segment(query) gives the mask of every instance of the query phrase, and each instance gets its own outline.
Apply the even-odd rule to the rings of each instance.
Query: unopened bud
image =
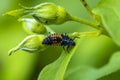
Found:
[[[46,29],[45,25],[39,23],[34,19],[27,18],[24,18],[19,20],[20,21],[22,21],[23,27],[25,31],[29,34],[42,34],[46,33]]]
[[[14,16],[19,18],[22,17],[29,16],[33,16],[38,22],[49,25],[50,24],[61,24],[69,20],[71,20],[71,17],[63,7],[53,4],[55,3],[45,2],[47,3],[43,3],[38,5],[34,7],[26,7],[22,6],[22,9],[19,9],[11,11],[6,13],[8,15]]]
[[[10,55],[18,50],[23,50],[28,52],[35,53],[42,51],[46,49],[45,45],[42,44],[42,42],[45,37],[44,35],[31,35],[27,37],[19,44],[19,45],[9,51],[9,55]]]
[[[46,2],[47,3],[43,3],[32,8],[34,9],[31,11],[31,14],[37,21],[42,23],[45,24],[49,25],[50,24],[61,24],[71,19],[69,19],[70,17],[70,16],[64,8],[60,6],[55,5],[54,3],[50,3]]]

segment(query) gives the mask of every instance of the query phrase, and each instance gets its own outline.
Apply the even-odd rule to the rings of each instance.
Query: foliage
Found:
[[[76,32],[68,33],[69,37],[73,38],[75,37],[79,37],[79,38],[75,40],[76,45],[68,50],[71,52],[67,53],[66,51],[62,51],[62,52],[58,59],[51,63],[46,65],[39,74],[38,80],[120,80],[119,75],[114,79],[113,75],[115,75],[120,74],[119,72],[120,68],[120,62],[119,64],[120,58],[120,53],[119,49],[120,43],[120,34],[119,30],[120,22],[119,16],[120,18],[119,12],[120,4],[119,6],[120,1],[118,0],[101,0],[93,10],[90,9],[89,5],[87,5],[86,1],[82,0],[81,1],[87,10],[90,14],[93,20],[92,22],[84,19],[79,18],[69,14],[63,7],[56,5],[53,3],[43,3],[34,7],[26,7],[22,6],[22,9],[14,10],[6,13],[7,15],[11,15],[20,18],[19,20],[22,21],[26,32],[31,35],[26,38],[16,47],[10,51],[10,55],[11,54],[17,50],[23,50],[34,53],[39,52],[40,55],[42,55],[42,51],[46,51],[50,46],[43,45],[42,42],[48,32],[54,33],[57,31],[55,31],[48,26],[48,25],[55,24],[59,25],[64,23],[65,22],[69,21],[73,21],[81,23],[89,26],[90,27],[95,28],[95,31],[89,32]],[[94,37],[93,41],[96,37],[100,43],[96,45],[93,44],[94,42],[91,44],[95,46],[90,47],[90,43],[85,43],[88,44],[84,47],[85,40],[88,40],[92,38]],[[109,39],[108,41],[103,42],[107,45],[103,46],[99,47],[99,46],[102,42],[98,39],[102,37]],[[32,17],[29,19],[23,17],[27,17],[30,16]],[[99,52],[99,50],[103,50],[103,53]],[[33,20],[34,17],[36,21]],[[110,48],[114,48],[110,50],[109,51]],[[81,54],[85,52],[86,50],[85,54]],[[81,47],[81,46],[85,48],[81,48]],[[103,60],[107,60],[106,62]],[[89,46],[88,48],[85,47]],[[113,45],[112,46],[112,47],[109,46]],[[106,49],[101,49],[104,48]]]

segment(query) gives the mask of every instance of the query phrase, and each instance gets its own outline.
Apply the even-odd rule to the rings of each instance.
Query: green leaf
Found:
[[[120,3],[119,5],[120,1],[120,0],[101,0],[97,7],[93,10],[93,12],[101,17],[102,22],[103,26],[112,38],[116,44],[118,44],[120,47]]]
[[[120,76],[120,70],[117,71],[112,73],[106,76],[102,77],[96,80],[120,80],[119,74]]]
[[[72,56],[75,52],[79,45],[79,41],[78,41],[75,47],[71,50],[70,51],[69,53],[65,52],[63,52],[59,58],[54,62],[48,65],[43,69],[38,78],[38,80],[63,80],[66,69],[70,60]]]
[[[82,66],[78,67],[71,69],[70,70],[67,75],[66,74],[65,80],[95,80],[95,75],[97,70],[91,67],[85,66]]]
[[[112,57],[110,59],[109,63],[103,67],[98,70],[98,74],[97,79],[107,76],[111,74],[120,70],[120,51],[115,53],[114,53]]]
[[[92,67],[86,66],[79,66],[69,69],[66,76],[65,75],[65,80],[99,80],[97,79],[102,80],[119,80],[119,78],[120,77],[116,76],[118,78],[114,79],[107,79],[111,76],[112,76],[120,74],[120,52],[115,52],[117,53],[114,53],[110,59],[109,63],[107,64],[103,67],[99,69],[96,69]]]

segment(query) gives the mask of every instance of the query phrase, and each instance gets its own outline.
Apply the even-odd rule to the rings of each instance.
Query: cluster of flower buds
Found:
[[[55,3],[45,2],[47,3],[43,3],[33,7],[25,7],[21,5],[22,8],[20,9],[15,10],[7,12],[5,15],[9,15],[19,18],[18,20],[22,22],[24,29],[28,34],[33,34],[31,35],[30,35],[23,40],[18,46],[14,48],[9,51],[9,55],[10,55],[14,52],[18,50],[22,50],[30,52],[39,52],[45,49],[45,47],[42,43],[42,41],[45,37],[45,35],[42,35],[50,31],[47,31],[46,26],[46,25],[55,24],[61,24],[67,21],[71,20],[71,17],[63,7],[53,4]],[[29,18],[26,17],[31,17]]]
[[[56,5],[55,4],[50,2],[45,2],[47,3],[43,3],[33,7],[26,7],[22,6],[22,9],[19,9],[8,12],[5,14],[20,18],[23,17],[27,16],[31,16],[35,19],[40,23],[47,24],[47,25],[52,24],[61,24],[69,20],[71,20],[71,17],[63,7]]]
[[[26,7],[22,6],[21,5],[22,9],[19,9],[7,12],[5,15],[9,15],[19,18],[18,20],[21,22],[22,22],[24,30],[29,34],[31,34],[25,38],[19,45],[9,51],[9,55],[10,55],[16,51],[18,50],[22,50],[27,51],[33,53],[42,51],[47,48],[46,47],[46,46],[42,44],[42,42],[45,37],[46,36],[42,34],[46,34],[44,33],[48,32],[46,28],[46,25],[53,24],[61,24],[69,20],[70,18],[70,16],[63,7],[55,5],[54,3],[46,2],[47,3],[43,3],[33,7]],[[31,16],[33,18],[26,18],[27,16]]]
[[[23,18],[18,20],[21,21],[24,29],[28,34],[43,34],[47,32],[45,25],[39,23],[34,19],[27,18]]]

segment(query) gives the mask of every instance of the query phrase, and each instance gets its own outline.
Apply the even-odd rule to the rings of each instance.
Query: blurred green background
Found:
[[[13,56],[8,56],[8,51],[12,48],[14,47],[22,41],[27,35],[23,29],[21,23],[17,21],[18,20],[10,16],[3,16],[1,15],[8,11],[20,8],[20,7],[18,4],[20,3],[25,6],[34,6],[40,3],[48,1],[51,2],[53,2],[64,7],[70,14],[81,18],[87,19],[92,21],[91,17],[90,16],[82,5],[79,0],[34,0],[2,0],[4,1],[0,1],[0,80],[36,80],[38,76],[39,73],[44,66],[52,62],[58,58],[62,50],[63,50],[62,47],[50,47],[46,50],[42,52],[39,55],[38,53],[32,54],[27,52],[21,51],[17,51],[16,54],[11,55]],[[70,63],[69,67],[72,67],[72,65],[76,65],[77,67],[78,63],[82,65],[87,65],[92,66],[96,68],[100,68],[101,67],[108,62],[109,58],[112,54],[113,52],[117,50],[117,48],[115,44],[113,43],[111,39],[105,36],[101,35],[101,36],[95,38],[91,38],[81,39],[81,45],[79,48],[79,49],[73,57]],[[58,33],[63,33],[78,32],[89,31],[93,31],[96,29],[90,28],[91,27],[79,23],[73,22],[67,22],[61,25],[50,25],[51,28]],[[90,5],[91,8],[94,8],[96,6],[99,1],[100,0],[87,0]],[[76,64],[75,62],[76,60]]]

